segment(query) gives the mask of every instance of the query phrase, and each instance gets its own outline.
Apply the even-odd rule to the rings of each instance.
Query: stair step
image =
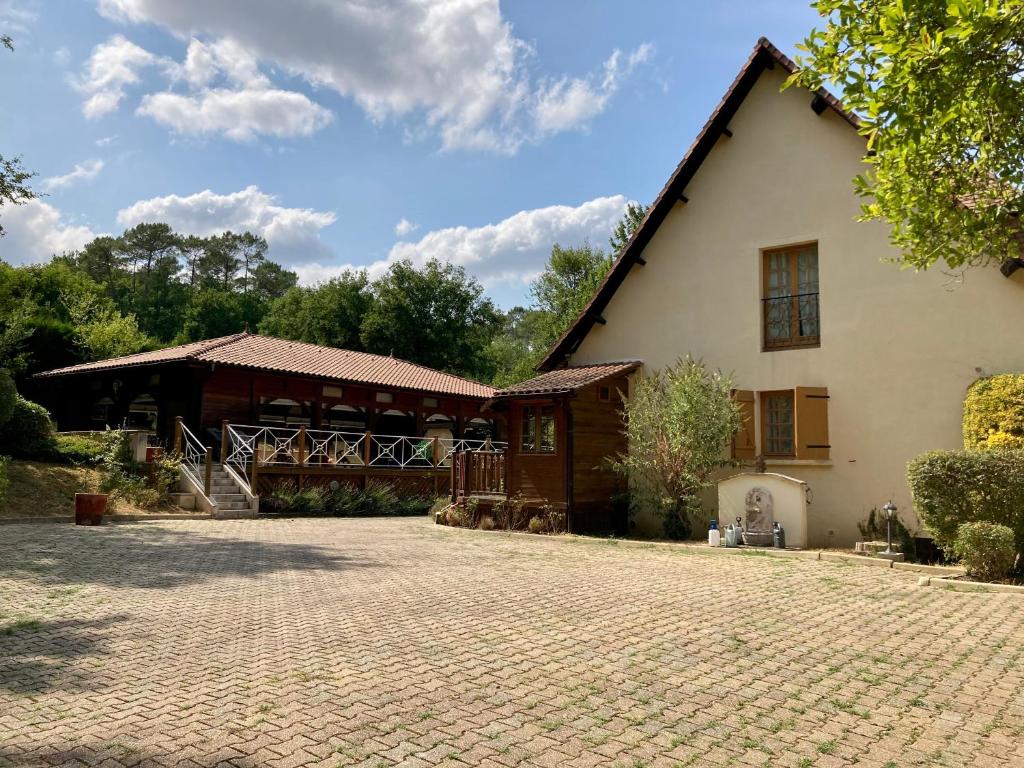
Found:
[[[246,496],[241,493],[233,492],[235,493],[212,493],[211,496],[214,500],[221,501],[242,501],[246,500]]]
[[[246,501],[239,502],[223,502],[217,501],[216,506],[217,510],[234,511],[251,510],[251,509]]]

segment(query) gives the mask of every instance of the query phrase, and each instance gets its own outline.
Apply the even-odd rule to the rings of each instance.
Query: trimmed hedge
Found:
[[[913,459],[908,465],[908,482],[913,496],[915,508],[922,522],[933,535],[936,543],[945,550],[952,551],[961,525],[965,523],[986,522],[1004,525],[1013,530],[1016,552],[1024,551],[1024,450],[1000,450],[996,451],[932,451]]]
[[[1016,554],[1013,530],[1006,526],[987,522],[963,523],[959,528],[954,550],[970,576],[986,581],[995,581],[1005,579],[1014,565]]]
[[[964,447],[968,450],[1024,449],[1024,374],[1002,374],[976,380],[969,388],[964,403],[963,426]]]
[[[54,456],[56,449],[53,426],[48,411],[42,406],[20,396],[16,397],[12,415],[8,421],[0,427],[0,452],[18,458],[49,460]]]

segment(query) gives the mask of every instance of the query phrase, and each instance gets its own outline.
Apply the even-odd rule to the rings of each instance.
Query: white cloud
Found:
[[[61,46],[53,52],[53,61],[55,65],[62,68],[67,66],[71,59],[71,53],[69,48],[65,46]]]
[[[117,213],[117,223],[125,229],[139,223],[155,221],[166,222],[178,232],[207,236],[227,230],[252,232],[264,236],[268,241],[272,258],[285,262],[294,263],[323,257],[330,254],[319,238],[319,232],[337,219],[334,213],[301,208],[289,208],[279,205],[275,197],[265,193],[254,185],[237,192],[226,194],[218,194],[208,189],[188,196],[171,195],[141,200]]]
[[[46,191],[52,191],[68,187],[80,181],[89,181],[95,178],[104,167],[104,162],[99,159],[90,159],[74,166],[72,170],[64,175],[49,177],[43,180],[41,184],[42,189]]]
[[[99,138],[94,142],[97,147],[104,147],[112,145],[116,143],[119,139],[118,135],[114,134],[109,136]]]
[[[557,205],[519,212],[499,222],[478,227],[457,226],[428,232],[415,243],[399,242],[391,248],[387,257],[364,266],[345,264],[329,264],[316,260],[297,263],[294,267],[302,284],[313,284],[335,277],[347,269],[366,269],[371,277],[379,276],[394,262],[407,259],[420,266],[432,258],[462,266],[489,288],[500,285],[523,286],[543,270],[555,242],[569,247],[589,241],[597,247],[603,246],[629,202],[623,195],[595,198],[578,206]]]
[[[593,199],[578,206],[557,205],[522,211],[496,223],[474,228],[462,226],[436,230],[428,233],[415,243],[397,243],[389,251],[388,262],[407,259],[421,265],[431,258],[462,265],[486,285],[501,283],[526,283],[535,277],[544,267],[553,244],[576,245],[588,240],[598,247],[603,246],[626,207],[627,199],[621,195]]]
[[[544,134],[557,133],[584,126],[590,119],[604,111],[623,80],[640,64],[647,61],[653,54],[653,47],[649,44],[644,44],[624,58],[622,52],[616,49],[605,63],[603,75],[600,84],[595,84],[594,79],[564,78],[543,85],[537,95],[537,102],[534,108],[537,130]]]
[[[419,229],[418,225],[411,222],[403,217],[395,226],[394,231],[396,236],[400,237],[404,237]]]
[[[333,114],[298,92],[273,89],[250,89],[234,91],[223,89],[207,89],[196,95],[184,95],[168,92],[152,94],[145,97],[136,113],[150,117],[182,135],[220,134],[237,141],[252,141],[259,133],[280,137],[308,136],[330,123],[333,118]]]
[[[72,82],[84,95],[83,112],[90,118],[99,117],[117,109],[124,97],[126,88],[139,82],[143,68],[158,66],[171,84],[184,84],[191,92],[181,93],[168,90],[145,95],[136,113],[153,119],[179,134],[197,136],[216,134],[238,141],[249,141],[262,134],[280,137],[308,136],[331,122],[333,114],[301,93],[274,88],[267,77],[260,72],[258,61],[230,38],[208,43],[192,38],[183,63],[156,56],[119,35],[95,48],[81,75]]]
[[[603,72],[586,78],[564,78],[534,83],[529,69],[535,53],[529,44],[515,36],[511,25],[502,15],[498,0],[393,0],[387,3],[368,3],[364,0],[292,0],[286,3],[269,0],[97,0],[101,14],[126,23],[158,23],[183,39],[193,38],[180,76],[194,87],[207,87],[214,69],[223,68],[228,61],[259,61],[353,99],[372,120],[406,119],[409,136],[439,135],[444,149],[470,147],[513,153],[524,142],[581,126],[605,109],[623,77],[635,66],[649,57],[652,49],[645,45],[628,55],[613,53]],[[197,36],[215,40],[211,43],[196,41]]]
[[[140,82],[140,70],[158,63],[157,57],[131,42],[121,35],[115,35],[107,41],[95,47],[82,74],[72,82],[78,90],[84,94],[83,112],[87,118],[97,118],[117,109],[124,96],[126,87]]]
[[[0,259],[13,264],[35,263],[47,260],[53,255],[78,249],[97,236],[89,227],[68,222],[56,207],[35,199],[21,205],[4,206],[0,212],[0,221],[6,233],[0,240]]]

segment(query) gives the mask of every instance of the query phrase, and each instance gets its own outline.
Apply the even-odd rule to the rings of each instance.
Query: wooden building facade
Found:
[[[488,505],[519,495],[528,508],[548,504],[565,509],[570,532],[622,531],[626,522],[616,515],[616,497],[626,488],[623,479],[610,468],[608,461],[626,450],[621,410],[623,394],[628,392],[628,376],[640,365],[636,361],[558,369],[497,392],[489,404],[489,412],[505,417],[508,433],[508,449],[502,457],[503,471],[500,480],[495,473],[474,473],[472,466],[466,468],[466,482],[454,481],[453,492],[456,502],[475,498],[478,504]],[[484,453],[466,460],[489,461]]]
[[[483,412],[483,405],[494,393],[493,387],[393,358],[243,333],[238,335],[46,372],[35,377],[33,395],[50,410],[61,431],[126,426],[150,430],[153,442],[170,446],[177,417],[198,435],[218,443],[223,422],[270,427],[303,427],[402,436],[437,436],[447,438],[498,439],[505,428],[498,417]]]

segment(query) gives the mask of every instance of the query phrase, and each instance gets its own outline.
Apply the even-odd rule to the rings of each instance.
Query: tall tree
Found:
[[[200,262],[200,272],[204,284],[224,292],[229,292],[233,289],[242,266],[241,251],[241,238],[244,236],[228,231],[208,239],[205,252]]]
[[[461,267],[432,260],[419,270],[408,261],[395,262],[384,275],[373,282],[371,289],[375,299],[362,322],[361,337],[367,351],[389,354],[453,373],[471,376],[485,376],[490,371],[485,349],[500,327],[500,316],[490,300],[483,297],[483,287]]]
[[[616,225],[609,239],[613,254],[617,255],[629,241],[633,234],[639,227],[650,207],[639,203],[629,202],[623,216]]]
[[[284,269],[281,265],[265,259],[254,269],[252,281],[254,294],[262,301],[269,301],[282,297],[292,288],[296,286],[298,279],[296,272]]]
[[[1019,233],[1024,191],[1024,119],[1024,0],[817,0],[814,5],[825,21],[824,28],[813,30],[803,44],[807,54],[798,59],[802,70],[790,80],[812,87],[838,84],[844,106],[858,114],[867,143],[866,172],[855,179],[855,190],[864,197],[862,219],[886,221],[891,227],[891,243],[902,251],[902,263],[923,270],[941,259],[950,269],[980,265],[1020,255]]]
[[[612,260],[606,253],[586,243],[579,247],[565,248],[556,244],[553,248],[546,268],[530,287],[535,307],[546,315],[547,321],[541,325],[538,346],[546,349],[553,345],[588,303],[609,270]]]
[[[242,275],[240,279],[243,294],[247,294],[255,271],[265,262],[268,245],[263,237],[246,232],[237,237],[237,251],[241,265]]]
[[[180,240],[168,224],[162,223],[141,223],[126,231],[118,240],[118,250],[124,262],[131,265],[131,300],[133,309],[139,298],[139,290],[140,284],[143,299],[148,296],[154,283],[153,279],[154,269],[162,276],[170,270],[171,265],[177,266],[178,251]]]
[[[314,287],[293,287],[271,306],[259,327],[261,332],[283,338],[354,350],[363,350],[363,345],[360,336],[362,323],[373,301],[365,271],[345,271],[338,277]]]

